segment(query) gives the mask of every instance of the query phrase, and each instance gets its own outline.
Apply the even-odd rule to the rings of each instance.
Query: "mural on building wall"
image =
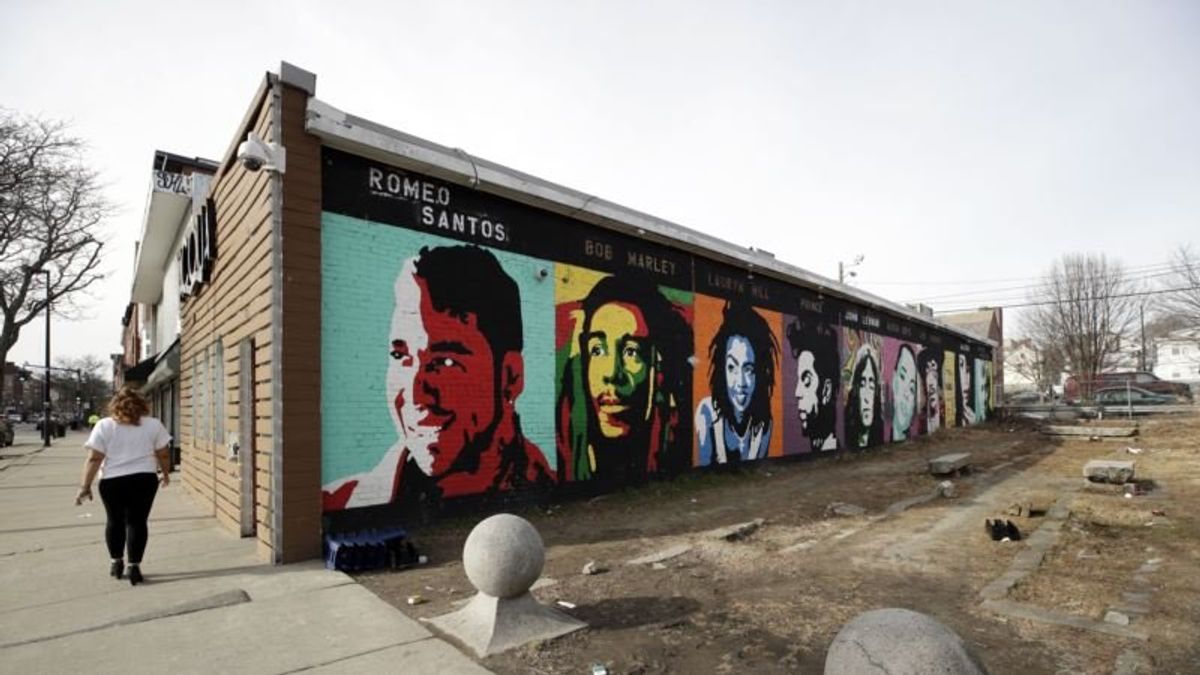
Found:
[[[942,380],[942,367],[943,353],[940,347],[928,346],[919,351],[917,357],[917,369],[921,394],[920,431],[923,434],[935,433],[943,426],[945,417],[944,398]]]
[[[785,413],[785,454],[830,451],[839,449],[838,428],[841,382],[838,329],[817,316],[785,316],[786,343],[783,372],[785,385],[785,398],[791,397]]]
[[[586,225],[486,194],[325,148],[322,187],[322,480],[327,514],[394,505],[403,512],[445,499],[541,492],[575,484],[607,489],[689,469],[775,457],[864,449],[986,419],[992,395],[990,353],[976,345],[943,342],[943,334],[770,278],[651,242]]]
[[[674,292],[633,276],[608,275],[568,264],[556,268],[556,359],[559,385],[557,412],[558,450],[563,459],[561,477],[572,482],[590,480],[620,484],[638,482],[651,475],[676,473],[690,466],[690,427],[687,410],[690,402],[691,366],[690,294]]]
[[[975,373],[975,413],[977,422],[982,422],[987,420],[993,398],[992,363],[981,359],[976,359],[974,363]]]
[[[352,467],[325,460],[325,510],[519,489],[550,486],[557,478],[554,461],[542,448],[553,449],[552,436],[545,434],[535,442],[524,432],[520,407],[537,411],[550,405],[550,386],[528,387],[530,373],[523,354],[527,346],[523,316],[537,313],[521,299],[521,288],[494,253],[475,245],[464,245],[394,229],[372,234],[370,250],[357,250],[362,264],[398,270],[392,278],[377,274],[373,284],[337,274],[326,274],[323,332],[323,411],[334,423],[323,425],[323,446],[333,449],[347,444],[338,420],[353,420],[367,431],[349,430],[349,438],[365,443],[344,452],[323,453],[329,461],[348,455],[374,462],[364,470],[348,472]],[[323,222],[323,246],[336,262],[343,246],[359,249],[354,234],[372,226],[327,214]],[[368,308],[387,316],[368,327],[354,314]],[[509,253],[509,269],[522,273],[531,266]],[[368,401],[346,386],[375,390]],[[392,433],[371,434],[385,419]],[[351,374],[358,372],[364,376],[357,386]],[[539,378],[549,380],[550,372],[543,368]]]
[[[846,328],[843,332],[843,358],[842,381],[846,394],[842,408],[843,430],[843,439],[846,449],[863,449],[879,445],[884,442],[883,381],[881,374],[882,337],[871,332]]]
[[[883,340],[883,381],[886,385],[885,390],[885,438],[890,441],[901,441],[918,436],[921,432],[919,420],[920,387],[916,356],[921,349],[920,345],[888,337]]]
[[[958,426],[968,426],[976,423],[976,418],[973,359],[969,354],[956,353],[956,370],[955,389],[957,417],[956,421]]]
[[[757,309],[742,301],[726,301],[697,294],[696,299],[694,400],[699,401],[695,409],[696,465],[722,464],[761,459],[782,454],[782,434],[776,431],[775,420],[781,419],[782,397],[774,396],[781,388],[778,333],[782,318],[778,313]]]
[[[947,349],[943,354],[943,369],[942,373],[943,393],[942,400],[945,414],[944,423],[946,427],[958,426],[958,402],[960,398],[957,384],[959,380],[958,373],[957,352]]]

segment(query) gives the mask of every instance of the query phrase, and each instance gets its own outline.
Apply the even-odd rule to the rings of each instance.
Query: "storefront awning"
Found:
[[[154,366],[141,389],[142,393],[146,393],[170,381],[176,377],[180,369],[180,343],[178,337],[167,350],[158,355],[155,359]]]
[[[124,374],[124,381],[127,383],[137,383],[146,381],[153,371],[156,361],[155,357],[150,357],[129,368],[125,369]]]

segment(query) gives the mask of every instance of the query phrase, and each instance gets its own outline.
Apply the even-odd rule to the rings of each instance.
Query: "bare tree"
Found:
[[[1176,319],[1185,326],[1193,327],[1200,326],[1200,256],[1187,245],[1182,245],[1174,251],[1171,261],[1171,273],[1164,281],[1164,290],[1168,291],[1163,297],[1160,310],[1163,315]]]
[[[1056,261],[1030,299],[1035,304],[1025,316],[1026,331],[1039,345],[1058,350],[1068,373],[1074,376],[1083,398],[1089,399],[1098,375],[1115,365],[1122,341],[1131,336],[1138,318],[1139,298],[1133,295],[1138,291],[1136,283],[1126,275],[1121,264],[1100,255],[1071,254]]]
[[[6,361],[9,350],[17,343],[21,329],[46,309],[47,301],[58,314],[69,313],[78,294],[105,276],[99,269],[102,246],[98,231],[110,208],[96,174],[83,161],[84,142],[69,134],[65,123],[25,116],[0,108],[0,321],[0,365]]]

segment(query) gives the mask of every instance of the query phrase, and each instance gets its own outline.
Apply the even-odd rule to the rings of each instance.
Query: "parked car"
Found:
[[[15,441],[15,431],[12,423],[5,418],[0,418],[0,447],[7,447],[13,445]]]
[[[1007,398],[1007,405],[1036,405],[1043,402],[1043,395],[1036,391],[1024,391],[1012,395]]]
[[[1094,394],[1098,394],[1100,390],[1119,387],[1132,386],[1157,394],[1170,396],[1190,403],[1193,399],[1193,394],[1189,385],[1184,383],[1162,380],[1152,373],[1145,371],[1120,371],[1122,372],[1103,373],[1097,376],[1092,387]],[[1078,401],[1081,394],[1080,382],[1077,378],[1069,377],[1065,384],[1066,397],[1068,401]]]
[[[23,421],[22,416],[19,412],[9,412],[7,415],[7,421],[13,424],[21,423]]]
[[[1119,407],[1123,406],[1164,405],[1177,402],[1177,397],[1157,393],[1138,387],[1124,386],[1101,389],[1095,393],[1096,403],[1103,406]]]

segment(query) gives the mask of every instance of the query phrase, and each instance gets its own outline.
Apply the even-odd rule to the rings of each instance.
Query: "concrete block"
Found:
[[[1131,622],[1129,616],[1120,612],[1110,610],[1106,612],[1104,619],[1105,622],[1117,625],[1126,626]]]
[[[933,459],[929,461],[929,468],[931,474],[938,475],[945,475],[959,472],[968,468],[969,463],[970,453],[950,453]]]
[[[1135,461],[1109,460],[1098,459],[1088,461],[1083,468],[1083,474],[1086,479],[1092,482],[1115,484],[1123,484],[1132,480],[1135,474]]]

